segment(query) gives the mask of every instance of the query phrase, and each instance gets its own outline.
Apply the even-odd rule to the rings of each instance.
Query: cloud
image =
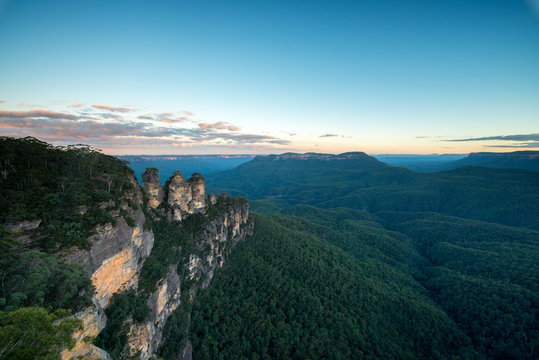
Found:
[[[241,129],[240,128],[231,124],[227,122],[217,122],[212,124],[208,123],[199,123],[199,127],[203,129],[226,129],[230,131],[238,131]]]
[[[187,119],[186,117],[182,117],[174,119],[175,118],[172,118],[164,117],[160,119],[160,121],[171,124],[174,123],[178,123],[186,121]]]
[[[16,129],[29,130],[34,132],[38,129],[38,136],[55,136],[64,138],[74,138],[78,139],[85,138],[98,138],[116,136],[124,136],[131,135],[142,132],[146,124],[140,123],[120,123],[102,122],[94,120],[72,121],[68,121],[61,119],[32,119],[32,120],[16,118],[0,118],[0,129]]]
[[[72,104],[68,107],[75,108],[81,108],[85,105],[81,103],[77,104]]]
[[[106,105],[92,105],[93,108],[99,109],[125,113],[133,111],[133,109],[128,108],[114,107]]]
[[[455,142],[478,141],[488,141],[492,140],[511,141],[523,142],[524,141],[539,141],[539,133],[534,133],[530,134],[510,135],[491,136],[474,138],[454,139],[445,140],[443,141]]]
[[[60,112],[41,109],[28,111],[12,111],[0,110],[0,131],[2,135],[18,137],[33,136],[57,144],[85,142],[94,147],[113,149],[141,149],[145,146],[154,150],[158,148],[163,149],[175,147],[234,149],[280,149],[285,145],[289,145],[290,141],[275,137],[270,134],[256,134],[242,133],[239,127],[227,122],[201,123],[191,119],[184,113],[176,113],[164,112],[143,114],[127,111],[116,113],[108,107],[97,105],[87,108],[81,104],[65,105],[70,111]],[[94,109],[103,109],[112,111],[94,111]]]
[[[1,100],[0,99],[0,103],[5,103],[7,101]]]
[[[114,145],[121,145],[127,140],[132,140],[134,136],[138,139],[160,139],[165,142],[195,143],[202,146],[210,145],[217,141],[222,141],[232,144],[258,144],[287,145],[291,142],[268,135],[248,134],[221,132],[214,129],[194,128],[181,128],[162,126],[157,126],[153,123],[135,122],[121,122],[101,121],[93,119],[88,119],[72,121],[76,118],[66,118],[67,114],[57,113],[47,113],[48,117],[43,117],[41,113],[33,112],[11,112],[1,111],[0,116],[0,129],[9,136],[38,136],[42,138],[69,141],[76,139],[115,139]],[[1,113],[18,116],[2,116]],[[34,117],[27,117],[28,113],[33,113]]]
[[[486,145],[486,147],[497,148],[539,148],[539,141],[533,141],[535,142],[530,142],[518,144],[508,145],[503,144],[493,145]]]
[[[41,105],[30,104],[24,103],[20,103],[16,105],[19,107],[31,107],[35,108],[42,107]]]
[[[77,115],[67,113],[63,113],[46,110],[19,111],[8,111],[0,110],[0,118],[26,119],[61,119],[76,120],[82,117]]]
[[[321,138],[333,137],[337,137],[340,135],[329,133],[328,134],[324,134],[319,136]]]
[[[175,117],[173,113],[167,112],[163,112],[165,113],[158,113],[148,114],[137,116],[138,119],[149,120],[158,121],[170,124],[177,123],[185,122],[185,121],[189,120],[189,118],[185,116]]]
[[[195,115],[192,111],[186,110],[182,110],[179,112],[187,116],[195,116]]]

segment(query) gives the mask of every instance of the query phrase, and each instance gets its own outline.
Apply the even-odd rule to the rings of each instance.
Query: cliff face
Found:
[[[71,263],[80,263],[88,273],[96,290],[93,299],[93,306],[85,309],[75,315],[83,320],[84,328],[81,332],[76,333],[75,337],[77,342],[75,348],[62,354],[62,359],[68,359],[80,356],[84,358],[108,358],[104,351],[92,345],[90,339],[98,335],[107,323],[104,311],[112,295],[129,287],[136,287],[139,273],[143,264],[143,259],[149,255],[153,246],[154,237],[152,231],[144,229],[146,219],[142,210],[143,200],[140,188],[133,178],[134,191],[122,202],[121,207],[135,222],[134,226],[130,227],[118,211],[111,211],[116,221],[116,225],[107,224],[96,228],[94,234],[88,239],[91,245],[89,250],[73,248],[64,261]],[[127,200],[137,205],[136,210],[128,206]]]
[[[158,169],[154,168],[147,168],[145,172],[142,174],[141,178],[144,185],[144,189],[147,195],[148,199],[148,204],[151,208],[155,209],[160,205],[163,200],[164,196],[163,190],[161,186],[160,181],[158,174]]]
[[[193,240],[197,251],[185,257],[185,261],[171,267],[168,274],[159,281],[157,288],[148,298],[147,303],[150,310],[150,318],[143,322],[131,325],[128,335],[128,341],[124,351],[126,357],[133,356],[142,359],[148,359],[157,351],[159,346],[167,339],[163,339],[163,329],[168,319],[175,310],[188,306],[187,302],[193,299],[199,289],[208,286],[217,268],[222,266],[226,260],[230,251],[238,242],[243,240],[252,233],[252,224],[248,220],[248,203],[235,206],[231,206],[205,225],[203,231]],[[184,351],[187,355],[190,351],[188,346]]]
[[[174,174],[165,185],[165,192],[167,196],[167,202],[171,209],[170,214],[171,220],[175,221],[184,219],[188,214],[199,213],[204,211],[206,205],[205,198],[205,181],[201,174],[195,172],[190,179],[185,180],[180,172],[176,170]]]
[[[148,201],[148,209],[157,209],[166,196],[169,212],[154,211],[152,215],[144,214],[142,190],[133,178],[134,192],[121,206],[122,210],[110,211],[117,223],[97,227],[89,240],[92,246],[88,251],[74,248],[66,258],[67,262],[82,264],[90,276],[96,289],[93,299],[93,305],[76,314],[84,322],[84,329],[74,335],[77,342],[75,348],[62,354],[62,359],[80,358],[87,359],[109,359],[107,352],[93,345],[92,340],[106,327],[107,319],[104,310],[108,307],[112,295],[127,289],[137,289],[140,272],[154,245],[154,234],[145,225],[148,215],[157,220],[162,216],[172,221],[184,221],[190,214],[202,214],[204,221],[193,235],[191,253],[184,252],[176,265],[171,265],[167,274],[157,282],[156,288],[145,300],[151,313],[144,321],[136,323],[131,319],[125,323],[127,341],[122,352],[122,358],[135,358],[146,359],[154,357],[160,346],[166,341],[163,332],[166,322],[175,311],[190,311],[189,304],[199,289],[208,286],[217,268],[223,265],[234,245],[252,233],[252,224],[248,219],[249,214],[247,201],[234,201],[226,195],[210,196],[206,202],[204,180],[200,174],[195,174],[186,181],[178,171],[168,182],[165,191],[159,186],[157,169],[148,169],[143,177],[144,188]],[[121,215],[122,211],[134,220],[134,226],[130,227]],[[190,345],[188,341],[183,352],[187,359],[190,355]],[[136,204],[135,210],[129,204]]]

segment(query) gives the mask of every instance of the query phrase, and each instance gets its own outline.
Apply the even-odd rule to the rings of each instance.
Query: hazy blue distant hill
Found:
[[[392,166],[403,167],[419,172],[433,172],[448,169],[451,169],[447,166],[467,156],[467,154],[431,154],[425,155],[403,154],[381,154],[379,155],[371,155],[379,160]]]
[[[254,155],[122,155],[124,156],[117,156],[121,159],[129,162],[129,166],[133,169],[138,180],[141,181],[140,177],[147,167],[154,167],[159,169],[159,176],[162,184],[173,175],[175,169],[179,169],[183,175],[189,177],[192,173],[197,172],[202,173],[204,176],[211,173],[231,169],[247,161],[253,159]]]
[[[414,173],[407,169],[392,167],[362,152],[354,152],[337,155],[312,153],[302,154],[288,153],[280,155],[258,156],[252,160],[231,170],[208,176],[208,185],[226,190],[235,193],[243,193],[253,199],[268,196],[272,196],[304,202],[317,202],[331,199],[347,194],[358,187],[365,188],[377,185],[403,184],[414,179]],[[333,188],[328,193],[328,188]],[[308,199],[302,198],[305,195]]]
[[[231,170],[207,176],[207,182],[210,188],[244,196],[253,200],[268,197],[281,199],[290,204],[308,204],[326,208],[335,207],[346,207],[374,212],[383,211],[432,211],[449,215],[510,225],[539,229],[539,173],[523,170],[476,167],[464,167],[444,172],[430,173],[416,173],[404,168],[389,166],[363,153],[346,153],[339,155],[315,154],[289,154],[258,157]]]
[[[535,171],[539,171],[539,151],[516,151],[518,152],[502,153],[487,152],[471,153],[466,157],[453,162],[447,163],[446,165],[454,168],[462,166],[471,165],[491,167],[502,168],[508,168],[523,169]]]
[[[464,166],[479,166],[499,168],[509,168],[539,171],[539,151],[519,151],[515,152],[505,153],[488,152],[470,153],[469,155],[457,154],[446,154],[440,155],[436,154],[430,155],[394,155],[390,154],[378,155],[374,155],[377,159],[393,166],[401,166],[417,172],[432,172],[455,169]]]

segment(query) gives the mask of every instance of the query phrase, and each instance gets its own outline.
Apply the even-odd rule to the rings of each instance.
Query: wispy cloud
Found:
[[[201,123],[191,119],[185,112],[177,113],[166,112],[141,114],[134,110],[125,111],[119,110],[121,114],[115,113],[113,109],[123,109],[110,106],[95,105],[90,108],[85,108],[81,103],[81,107],[70,105],[66,107],[72,110],[59,112],[42,109],[27,111],[14,111],[0,110],[0,129],[3,135],[17,137],[34,136],[47,141],[61,143],[78,142],[82,140],[92,146],[119,149],[126,146],[136,147],[141,146],[149,146],[153,148],[187,147],[239,149],[268,149],[289,145],[290,141],[267,134],[258,134],[242,133],[239,127],[227,122]],[[93,108],[108,111],[92,111]]]
[[[188,110],[181,110],[180,113],[185,115],[188,116],[195,116],[195,115],[192,111]]]
[[[0,103],[5,103],[7,101],[1,100],[0,99]]]
[[[336,137],[340,136],[339,135],[331,133],[327,133],[329,134],[325,134],[318,136],[321,138]]]
[[[125,113],[133,111],[134,109],[120,107],[116,107],[105,105],[92,105],[93,108],[99,109]]]
[[[137,116],[138,119],[158,121],[170,124],[184,122],[190,120],[189,117],[185,116],[179,116],[174,114],[170,112],[166,112],[162,113],[154,113],[141,115]]]
[[[17,104],[18,107],[24,107],[29,108],[27,107],[34,108],[40,108],[44,107],[42,105],[32,104],[22,103]]]
[[[511,141],[515,141],[519,142],[526,141],[539,141],[539,133],[533,133],[531,134],[507,135],[492,136],[472,138],[454,139],[443,140],[445,141],[454,142],[479,141],[488,141],[492,140]]]
[[[238,131],[241,129],[240,128],[231,124],[227,122],[217,122],[212,124],[208,123],[200,123],[198,124],[200,128],[205,129],[226,129],[230,131]]]
[[[519,144],[507,145],[503,144],[493,145],[488,145],[485,147],[496,148],[539,148],[539,141],[535,141],[533,142],[528,142]]]
[[[77,103],[79,104],[73,104],[69,105],[69,107],[74,108],[81,108],[85,105],[81,103]]]
[[[0,110],[0,118],[25,119],[61,119],[76,120],[84,117],[68,113],[57,112],[46,110],[17,111],[8,111]]]

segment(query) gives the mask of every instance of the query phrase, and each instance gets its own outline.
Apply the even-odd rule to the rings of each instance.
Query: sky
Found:
[[[360,150],[370,154],[418,154],[492,151],[539,150],[539,0],[433,0],[281,1],[277,0],[225,1],[188,0],[182,1],[54,1],[0,0],[0,136],[32,136],[54,144],[85,143],[110,154],[186,154],[314,152],[335,153]]]

